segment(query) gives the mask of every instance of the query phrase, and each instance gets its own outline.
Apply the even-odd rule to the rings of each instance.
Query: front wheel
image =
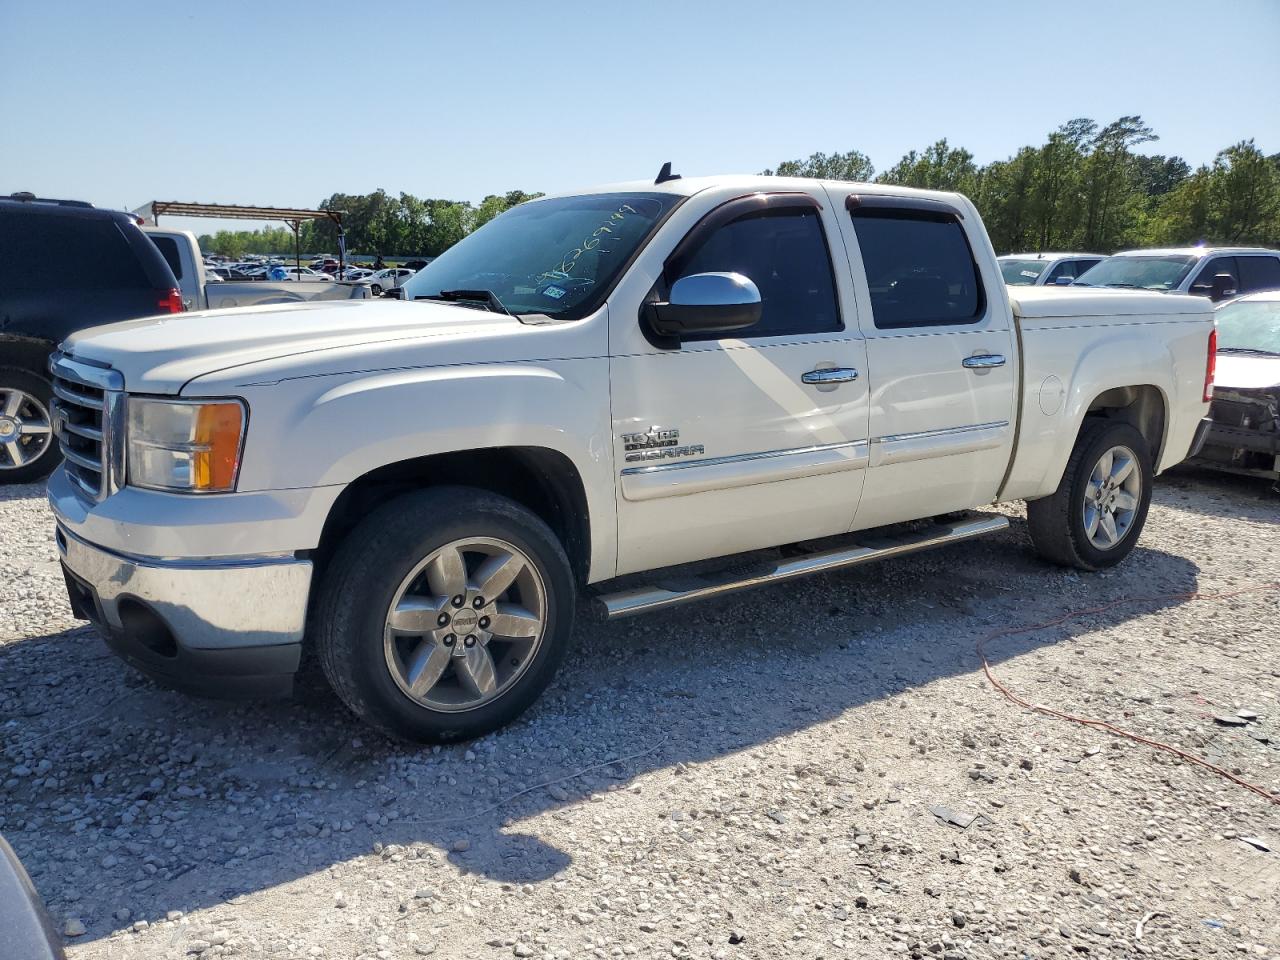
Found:
[[[1134,549],[1148,513],[1154,475],[1150,450],[1144,436],[1130,424],[1108,420],[1087,421],[1078,438],[1057,491],[1051,496],[1027,503],[1029,529],[1033,543],[1040,555],[1053,562],[1086,570],[1095,570],[1119,564]]]
[[[314,636],[321,664],[336,693],[359,716],[391,736],[419,742],[445,742],[477,737],[505,725],[525,710],[550,682],[570,643],[574,606],[574,579],[560,541],[541,519],[514,501],[474,488],[437,488],[401,496],[370,514],[344,541],[319,586]]]
[[[380,284],[375,283],[370,286],[371,291],[374,296],[381,296],[383,289]]]

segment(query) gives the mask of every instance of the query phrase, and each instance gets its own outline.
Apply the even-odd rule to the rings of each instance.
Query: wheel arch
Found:
[[[465,486],[485,490],[514,500],[540,517],[560,538],[579,584],[586,584],[591,572],[591,523],[584,481],[572,460],[560,451],[538,446],[507,446],[424,455],[378,466],[349,483],[331,507],[313,556],[318,574],[343,538],[371,509],[400,494],[433,486]]]
[[[48,380],[50,376],[48,369],[48,358],[55,348],[55,344],[51,341],[35,338],[7,335],[0,335],[0,367],[9,367],[22,369]]]

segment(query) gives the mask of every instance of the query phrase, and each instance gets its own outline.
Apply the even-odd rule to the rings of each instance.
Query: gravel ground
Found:
[[[0,495],[0,822],[69,938],[71,960],[206,956],[367,958],[456,957],[942,958],[1280,956],[1280,808],[1202,769],[1129,741],[1017,709],[984,680],[974,646],[981,635],[1126,598],[1233,589],[1280,577],[1280,500],[1258,481],[1183,471],[1160,482],[1140,549],[1116,571],[1086,576],[1046,566],[1032,556],[1019,510],[1009,532],[941,551],[616,624],[580,623],[575,650],[556,684],[519,724],[480,741],[439,750],[392,745],[358,725],[332,697],[244,706],[196,700],[155,687],[116,661],[92,632],[70,618],[41,491],[18,487]],[[990,644],[996,674],[1029,699],[1116,722],[1212,759],[1271,791],[1280,791],[1280,594],[1257,592],[1217,601],[1132,603]],[[1259,716],[1239,727],[1214,721],[1242,710]]]

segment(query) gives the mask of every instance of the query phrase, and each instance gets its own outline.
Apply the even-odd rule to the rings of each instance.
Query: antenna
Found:
[[[681,179],[681,175],[672,173],[672,163],[668,161],[662,165],[659,173],[654,181],[655,185],[664,183],[673,180]]]

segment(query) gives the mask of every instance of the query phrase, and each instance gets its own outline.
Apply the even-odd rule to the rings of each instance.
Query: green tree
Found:
[[[762,175],[773,176],[806,177],[821,179],[866,182],[872,181],[875,171],[873,165],[867,156],[856,150],[851,150],[843,154],[834,154],[814,153],[804,160],[791,160],[780,163],[776,170],[768,169],[762,171]]]
[[[972,194],[976,186],[977,170],[972,154],[963,148],[951,148],[944,137],[928,147],[921,153],[912,150],[877,178],[878,182],[928,189],[951,191]]]
[[[1129,115],[1112,122],[1095,135],[1090,143],[1090,152],[1083,165],[1082,188],[1085,207],[1085,223],[1080,245],[1090,250],[1109,252],[1135,239],[1133,227],[1143,206],[1133,151],[1133,147],[1159,139],[1138,115]]]

